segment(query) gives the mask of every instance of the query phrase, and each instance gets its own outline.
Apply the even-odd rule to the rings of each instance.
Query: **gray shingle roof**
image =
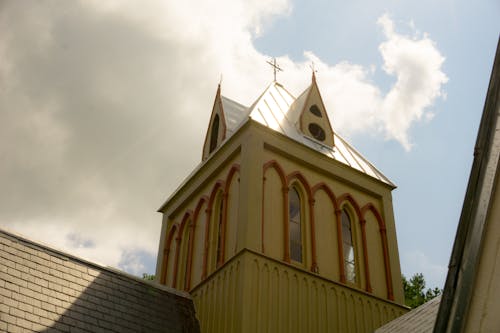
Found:
[[[429,333],[433,331],[441,298],[441,296],[439,296],[412,310],[404,315],[393,320],[376,330],[375,333],[398,333],[402,332],[409,333]]]
[[[92,263],[0,229],[0,332],[199,332],[199,323],[195,316],[194,305],[189,294],[134,277],[126,273]]]

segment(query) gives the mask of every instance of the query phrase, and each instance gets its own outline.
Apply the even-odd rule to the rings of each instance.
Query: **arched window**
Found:
[[[220,115],[216,114],[213,121],[212,125],[210,143],[210,147],[209,152],[210,154],[213,150],[214,151],[217,146],[218,135],[219,127],[219,116]]]
[[[342,225],[343,254],[344,256],[344,265],[345,273],[347,281],[352,282],[356,282],[356,268],[354,247],[353,238],[352,225],[351,220],[348,213],[347,213],[346,209],[342,209],[341,219]]]
[[[216,265],[217,265],[221,264],[222,260],[222,241],[223,243],[222,234],[223,216],[224,202],[223,197],[221,194],[220,197],[218,208],[216,212],[217,230],[217,238],[216,259]]]
[[[192,233],[192,221],[188,221],[186,225],[186,227],[185,236],[183,240],[183,248],[184,246],[183,252],[185,255],[184,262],[185,260],[184,279],[184,290],[186,290],[187,291],[190,287],[190,266],[189,268],[191,257],[192,257],[190,245],[191,241]]]
[[[302,247],[301,214],[301,202],[300,197],[296,189],[292,187],[289,191],[288,195],[289,201],[289,230],[290,252],[290,258],[297,262],[302,262]]]

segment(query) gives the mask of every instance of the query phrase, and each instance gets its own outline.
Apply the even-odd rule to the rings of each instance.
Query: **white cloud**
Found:
[[[380,45],[379,49],[384,60],[384,69],[388,74],[397,76],[396,82],[384,99],[382,107],[382,117],[387,137],[398,140],[408,151],[411,146],[408,137],[408,130],[413,123],[420,120],[427,115],[426,110],[434,101],[438,97],[442,95],[441,86],[449,80],[446,75],[440,70],[445,59],[437,49],[433,41],[426,34],[421,38],[404,36],[397,34],[394,29],[394,25],[387,14],[379,18],[378,22],[388,39]]]
[[[249,105],[270,81],[270,73],[265,63],[270,57],[256,50],[252,41],[278,15],[287,15],[292,8],[286,0],[260,1],[227,1],[160,1],[144,3],[139,1],[23,2],[4,2],[0,11],[0,140],[0,224],[73,253],[110,265],[123,267],[138,272],[145,267],[123,263],[139,250],[155,256],[157,250],[161,219],[155,210],[201,159],[201,148],[217,82],[223,73],[223,94]],[[313,60],[319,70],[318,81],[335,127],[346,133],[363,133],[373,129],[409,147],[408,130],[414,122],[431,114],[424,110],[441,94],[441,85],[447,80],[440,69],[443,59],[427,35],[419,39],[398,35],[385,15],[380,21],[387,39],[380,47],[387,73],[396,77],[396,84],[385,97],[372,79],[375,69],[345,62],[330,66],[311,52],[305,52],[305,62],[295,62],[286,56],[279,57],[280,66],[287,68],[279,79],[296,94],[309,83],[309,63]]]
[[[411,267],[411,271],[401,272],[408,278],[412,277],[415,273],[422,273],[426,281],[426,288],[444,288],[445,281],[447,272],[447,266],[435,262],[424,253],[421,251],[416,250],[401,254],[401,263],[403,267]]]
[[[426,35],[420,37],[417,32],[412,36],[399,35],[395,30],[394,22],[385,14],[379,18],[378,24],[382,27],[386,40],[380,44],[379,49],[383,59],[383,70],[390,76],[395,77],[396,81],[388,92],[384,95],[379,87],[372,79],[375,72],[375,65],[363,66],[344,61],[334,65],[329,65],[310,52],[304,52],[306,62],[292,66],[285,61],[288,73],[292,68],[292,74],[283,75],[287,80],[296,83],[304,81],[299,78],[307,69],[308,62],[314,62],[319,72],[318,79],[324,100],[335,128],[346,134],[368,133],[383,134],[386,138],[398,141],[408,152],[412,145],[409,138],[411,126],[420,121],[430,121],[435,115],[428,109],[438,97],[446,98],[441,86],[449,80],[441,69],[444,59],[433,41]],[[415,30],[413,22],[409,25]]]

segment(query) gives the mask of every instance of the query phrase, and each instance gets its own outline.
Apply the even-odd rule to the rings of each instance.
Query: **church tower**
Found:
[[[391,192],[396,186],[332,129],[314,74],[310,86],[296,98],[274,80],[251,106],[245,106],[221,95],[220,84],[217,90],[202,152],[202,162],[160,208],[163,218],[156,273],[160,283],[190,292],[193,297],[202,332],[370,332],[407,311],[404,302]]]

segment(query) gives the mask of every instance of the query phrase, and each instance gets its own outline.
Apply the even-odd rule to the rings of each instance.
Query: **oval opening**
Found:
[[[314,105],[312,105],[309,109],[310,112],[316,116],[321,118],[322,116],[322,114],[320,110],[315,103]]]
[[[324,141],[326,137],[325,132],[318,124],[314,123],[310,123],[308,126],[309,131],[314,138],[319,141]]]

